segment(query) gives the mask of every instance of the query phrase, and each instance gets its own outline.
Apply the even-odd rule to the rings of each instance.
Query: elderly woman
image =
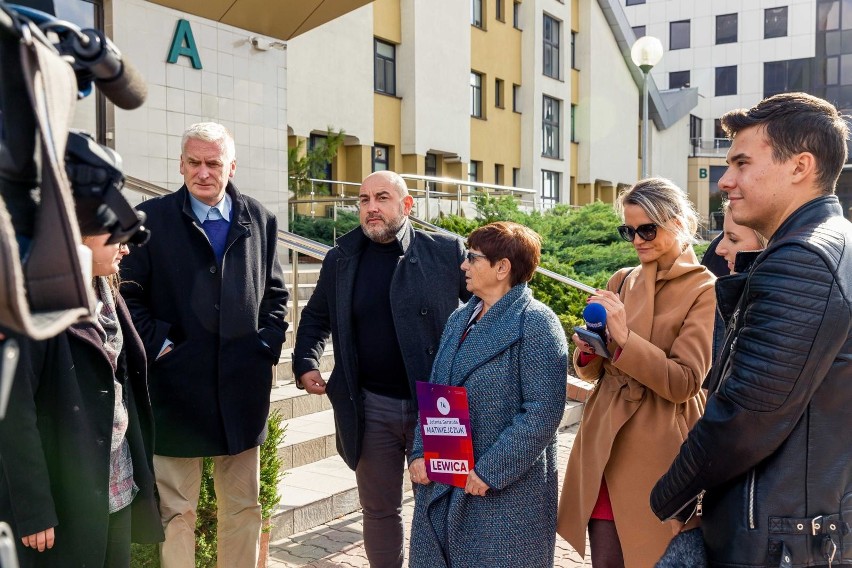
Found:
[[[644,179],[619,196],[618,204],[624,223],[618,228],[620,236],[633,244],[641,265],[620,270],[610,279],[606,288],[588,299],[605,307],[611,360],[594,354],[594,349],[575,334],[575,367],[580,378],[598,383],[588,402],[570,455],[559,507],[558,532],[584,557],[588,529],[593,567],[651,567],[659,559],[673,535],[670,526],[661,524],[650,509],[649,494],[655,482],[668,468],[691,427],[703,412],[705,398],[700,386],[711,364],[711,342],[715,305],[714,276],[699,263],[690,245],[697,227],[697,218],[684,192],[667,179]]]
[[[84,237],[83,242],[91,251],[94,294],[99,302],[98,315],[91,321],[77,323],[55,338],[40,342],[19,338],[21,354],[5,420],[0,421],[0,520],[9,522],[16,533],[20,567],[130,567],[130,541],[154,543],[164,540],[155,493],[152,460],[153,419],[147,390],[145,353],[123,301],[117,292],[116,277],[120,261],[128,253],[126,245],[108,244],[108,234]]]
[[[556,462],[556,432],[565,407],[567,360],[567,344],[558,319],[550,309],[534,299],[527,285],[540,259],[540,237],[530,229],[514,223],[498,222],[481,227],[469,235],[467,259],[461,264],[472,299],[449,318],[431,374],[431,383],[467,388],[475,465],[462,488],[429,481],[425,469],[421,428],[416,432],[409,470],[416,487],[410,558],[410,568],[553,566],[557,493]]]

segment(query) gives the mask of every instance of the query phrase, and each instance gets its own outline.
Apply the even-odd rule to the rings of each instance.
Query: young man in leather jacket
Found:
[[[852,227],[833,192],[847,155],[848,126],[832,104],[804,93],[784,93],[764,100],[751,109],[732,111],[721,118],[724,128],[733,142],[727,156],[728,168],[718,187],[727,194],[734,220],[771,239],[763,253],[739,253],[734,274],[717,280],[718,305],[728,325],[724,346],[713,368],[715,389],[709,398],[704,417],[695,425],[668,472],[658,482],[651,495],[652,508],[661,520],[671,520],[675,531],[692,514],[702,515],[702,527],[710,566],[824,566],[852,564],[852,433],[850,426],[852,392]]]

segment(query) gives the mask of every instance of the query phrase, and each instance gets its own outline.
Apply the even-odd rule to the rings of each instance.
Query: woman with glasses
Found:
[[[409,567],[414,568],[445,568],[452,566],[501,568],[553,566],[557,499],[556,432],[565,408],[567,361],[568,352],[565,335],[557,317],[547,306],[533,299],[527,284],[540,260],[540,238],[534,231],[515,223],[497,222],[476,229],[468,238],[469,251],[462,267],[472,299],[448,318],[429,382],[444,385],[466,387],[475,464],[461,488],[430,480],[425,467],[422,428],[417,429],[408,472],[416,488]]]
[[[632,243],[641,264],[620,270],[610,278],[606,288],[587,299],[605,308],[611,360],[594,353],[594,348],[574,334],[574,363],[579,377],[597,384],[584,409],[583,418],[570,455],[559,507],[558,532],[584,557],[587,528],[593,568],[621,567],[636,568],[653,567],[673,537],[669,525],[660,523],[648,505],[651,488],[672,462],[691,427],[703,413],[705,399],[700,386],[711,364],[711,342],[715,307],[714,276],[699,263],[691,246],[697,227],[697,216],[683,191],[666,178],[643,179],[619,196],[617,206],[624,222],[618,229],[620,236]]]
[[[78,322],[56,337],[42,342],[19,338],[21,353],[5,419],[0,422],[0,520],[9,522],[14,531],[21,567],[90,567],[121,568],[130,566],[131,541],[152,543],[164,540],[155,491],[152,458],[153,420],[146,379],[146,362],[144,350],[116,285],[120,260],[128,253],[127,245],[107,244],[108,234],[83,237],[83,244],[91,251],[92,287],[99,306],[93,320]]]

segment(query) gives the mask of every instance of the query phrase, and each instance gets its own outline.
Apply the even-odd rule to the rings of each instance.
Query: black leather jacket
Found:
[[[695,425],[668,472],[658,482],[651,495],[651,506],[659,518],[685,518],[699,508],[710,565],[729,567],[826,565],[836,545],[833,566],[852,564],[852,322],[852,224],[843,218],[838,199],[832,195],[812,200],[793,213],[776,232],[765,252],[752,254],[754,261],[748,272],[717,279],[718,304],[729,325],[723,349],[714,365],[715,392],[710,396],[704,417]]]

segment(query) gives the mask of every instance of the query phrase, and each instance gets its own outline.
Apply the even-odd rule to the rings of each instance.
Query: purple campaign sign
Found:
[[[418,381],[416,385],[420,417],[420,423],[427,474],[430,480],[458,487],[464,487],[469,471],[473,469],[474,464],[467,392],[464,387],[439,385]]]

